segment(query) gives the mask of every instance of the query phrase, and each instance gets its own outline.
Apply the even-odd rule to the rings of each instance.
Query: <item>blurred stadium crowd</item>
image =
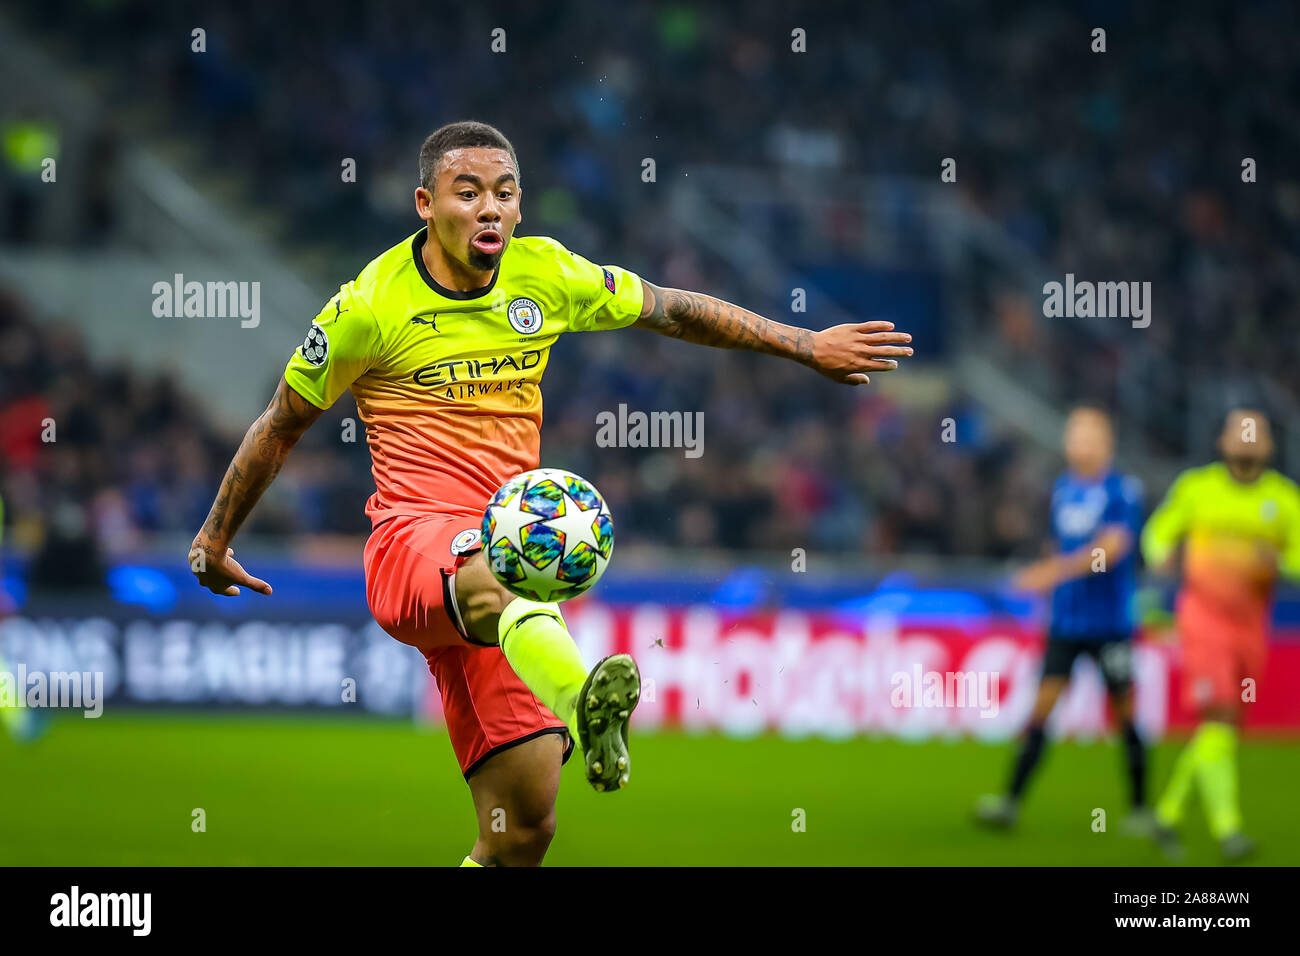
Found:
[[[78,329],[70,325],[40,326],[31,319],[23,302],[10,290],[0,290],[0,493],[5,501],[11,541],[37,554],[31,573],[32,584],[95,585],[102,580],[103,563],[114,556],[148,546],[154,533],[194,533],[205,519],[218,480],[241,436],[218,434],[196,398],[169,374],[148,374],[127,366],[97,366],[88,357]],[[363,530],[364,520],[352,505],[364,499],[367,461],[321,453],[306,444],[292,474],[283,476],[284,490],[275,490],[257,516],[257,527],[266,533]]]
[[[67,52],[106,72],[122,102],[153,101],[172,131],[204,145],[227,171],[238,171],[254,203],[279,212],[283,243],[315,248],[329,264],[320,299],[419,224],[410,211],[418,141],[438,123],[469,116],[498,124],[514,142],[521,161],[525,233],[553,235],[592,260],[621,263],[659,284],[704,290],[782,319],[790,303],[763,298],[669,223],[655,192],[625,173],[653,155],[662,178],[685,165],[708,162],[795,168],[831,181],[839,171],[937,178],[940,157],[958,156],[961,195],[1059,276],[1153,283],[1158,321],[1120,347],[1091,344],[1041,318],[1041,302],[1009,289],[988,294],[986,318],[1009,367],[1050,383],[1060,400],[1113,400],[1128,378],[1174,411],[1202,375],[1265,370],[1292,387],[1300,348],[1300,183],[1279,177],[1300,144],[1300,92],[1291,62],[1298,9],[1269,1],[1212,15],[1193,3],[1175,15],[1102,3],[1094,18],[1109,29],[1107,53],[1089,52],[1092,23],[1069,11],[959,2],[876,6],[834,1],[794,15],[777,6],[623,3],[615,25],[584,3],[467,10],[450,35],[422,3],[320,4],[286,31],[270,7],[204,12],[127,2],[48,1],[24,12],[38,30],[81,19],[84,44]],[[927,409],[905,410],[874,389],[838,389],[787,363],[690,347],[632,332],[568,337],[550,361],[542,460],[586,474],[606,493],[619,519],[620,543],[1005,556],[1035,550],[1055,462],[1002,435],[960,394]],[[172,381],[90,366],[65,331],[34,328],[17,299],[5,299],[0,333],[20,347],[0,349],[5,497],[50,515],[65,501],[86,501],[104,542],[198,527],[238,436],[214,434],[198,399]],[[295,454],[249,530],[274,533],[364,530],[365,452],[322,437],[339,431],[320,427]],[[594,447],[595,414],[624,402],[633,408],[705,412],[705,455],[689,461],[676,451],[610,451]],[[1155,414],[1143,423],[1150,448],[1176,456],[1190,453],[1183,436]],[[31,432],[43,408],[61,408],[59,445],[34,445]],[[507,25],[508,56],[492,55],[487,42],[494,26]],[[339,157],[357,158],[358,183],[339,184]],[[207,29],[207,54],[193,56],[187,39],[196,24]],[[790,53],[791,27],[807,29],[808,55]],[[1243,157],[1257,160],[1260,183],[1241,182]],[[955,420],[959,441],[940,442],[940,420]],[[835,224],[847,236],[871,230],[870,221]],[[331,414],[356,414],[345,397]]]

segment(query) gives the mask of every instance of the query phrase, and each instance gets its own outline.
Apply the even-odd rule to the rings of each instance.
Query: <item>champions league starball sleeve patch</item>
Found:
[[[322,409],[330,407],[340,394],[373,365],[382,343],[373,315],[348,283],[323,307],[312,323],[302,344],[292,352],[284,371],[285,382],[306,399]]]
[[[313,323],[309,330],[300,350],[303,357],[309,364],[315,367],[321,367],[327,359],[329,348],[329,340],[325,331],[317,324]]]

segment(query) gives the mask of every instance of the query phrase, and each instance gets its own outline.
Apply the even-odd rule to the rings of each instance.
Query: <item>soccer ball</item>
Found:
[[[543,467],[519,475],[506,482],[490,501],[483,518],[482,533],[489,568],[506,589],[520,596],[543,602],[568,600],[588,590],[604,573],[612,554],[614,535],[612,517],[603,498],[590,482],[570,472]]]

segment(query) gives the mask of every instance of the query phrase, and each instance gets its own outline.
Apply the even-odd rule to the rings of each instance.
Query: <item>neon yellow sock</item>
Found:
[[[1243,829],[1238,799],[1238,784],[1236,760],[1237,732],[1231,724],[1208,721],[1201,726],[1201,754],[1196,766],[1202,800],[1212,835],[1218,840]]]
[[[467,855],[459,866],[462,867],[481,867],[483,865],[474,861]]]
[[[575,741],[579,740],[576,722],[576,701],[588,671],[555,603],[541,603],[516,597],[500,615],[498,630],[501,648],[510,665],[538,699],[567,724]]]
[[[1197,731],[1179,755],[1169,782],[1161,798],[1155,808],[1155,814],[1158,821],[1167,826],[1176,826],[1181,822],[1195,777],[1195,773],[1200,754],[1200,743],[1204,727],[1202,725]]]

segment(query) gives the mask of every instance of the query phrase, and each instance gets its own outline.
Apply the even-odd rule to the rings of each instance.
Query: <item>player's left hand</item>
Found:
[[[896,358],[911,356],[914,350],[905,344],[911,341],[911,334],[894,330],[894,323],[886,321],[870,321],[865,323],[839,325],[814,333],[812,355],[809,365],[824,376],[838,382],[855,385],[869,383],[867,372],[894,370],[898,365]]]

